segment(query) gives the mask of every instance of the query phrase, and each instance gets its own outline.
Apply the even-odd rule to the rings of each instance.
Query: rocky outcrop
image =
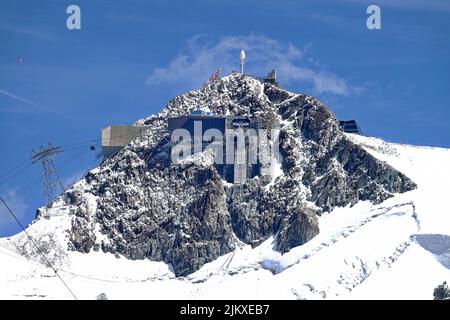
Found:
[[[441,285],[439,285],[435,288],[433,293],[434,299],[435,300],[450,300],[450,290],[445,280]]]
[[[119,253],[131,259],[149,259],[170,262],[178,275],[188,274],[196,270],[204,264],[234,249],[235,241],[228,212],[225,193],[221,179],[213,165],[195,162],[169,166],[154,166],[149,170],[148,163],[143,162],[138,165],[130,165],[130,160],[121,162],[115,169],[114,173],[107,171],[103,173],[111,178],[106,178],[101,174],[88,176],[92,188],[98,198],[98,206],[93,214],[98,224],[100,233],[108,236],[107,240],[101,241],[101,249],[106,252]],[[94,245],[90,240],[94,235],[80,232],[79,217],[74,217],[72,224],[71,243],[77,250],[86,251],[86,247]]]
[[[283,218],[283,221],[277,239],[277,250],[284,253],[294,247],[299,246],[307,242],[319,233],[319,229],[316,212],[306,207],[296,207],[292,213]]]
[[[278,251],[285,252],[310,240],[319,232],[317,216],[338,206],[354,204],[360,200],[380,202],[398,192],[404,192],[415,188],[415,184],[401,173],[375,158],[346,138],[331,111],[313,97],[292,93],[241,74],[233,74],[217,82],[174,98],[159,114],[137,121],[135,125],[150,125],[150,129],[133,141],[113,158],[105,161],[85,177],[84,182],[76,185],[63,196],[64,201],[73,208],[72,225],[69,236],[71,248],[84,252],[95,250],[121,254],[130,259],[150,259],[171,263],[176,276],[186,275],[198,269],[204,264],[234,249],[239,241],[255,246],[276,234]],[[169,117],[188,113],[199,108],[221,110],[225,113],[244,115],[257,115],[268,128],[280,128],[280,172],[270,180],[257,176],[243,185],[231,185],[224,182],[207,155],[195,155],[176,164],[169,161],[170,147],[166,123]]]

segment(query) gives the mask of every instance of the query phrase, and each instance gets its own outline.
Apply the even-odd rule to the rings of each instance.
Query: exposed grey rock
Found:
[[[435,300],[450,300],[450,290],[445,280],[442,284],[435,288],[433,293],[434,299]]]
[[[105,293],[101,293],[95,298],[98,300],[108,300],[107,295]]]
[[[292,248],[303,244],[315,237],[319,232],[318,222],[316,212],[306,207],[297,207],[291,214],[283,218],[282,225],[279,232],[277,242],[277,250],[283,253],[287,252]]]
[[[177,276],[186,275],[197,270],[204,264],[234,249],[238,240],[255,246],[277,233],[277,250],[285,252],[308,241],[319,232],[317,216],[338,206],[354,204],[360,200],[369,200],[378,203],[398,192],[412,190],[416,186],[406,176],[368,154],[365,150],[349,141],[339,128],[338,123],[331,111],[313,97],[292,93],[271,85],[265,85],[250,77],[239,74],[233,74],[217,82],[174,98],[159,114],[137,121],[135,125],[147,125],[151,128],[124,148],[114,157],[103,162],[100,167],[86,175],[84,184],[80,184],[65,193],[64,201],[73,208],[72,226],[69,237],[71,248],[85,253],[96,248],[132,259],[150,259],[170,263]],[[170,144],[168,139],[167,122],[168,117],[189,113],[197,108],[222,108],[223,113],[246,115],[250,114],[259,116],[267,128],[279,128],[282,174],[274,180],[256,177],[243,185],[226,185],[214,166],[206,161],[197,161],[175,164],[170,162]]]

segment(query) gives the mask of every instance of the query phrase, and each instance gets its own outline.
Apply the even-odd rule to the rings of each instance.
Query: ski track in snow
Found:
[[[372,221],[374,219],[378,217],[389,213],[393,209],[398,209],[404,206],[412,205],[412,203],[408,203],[404,204],[400,204],[396,205],[386,208],[380,208],[375,211],[380,211],[361,221],[356,224],[346,227],[340,232],[334,235],[327,241],[322,243],[317,247],[312,250],[308,253],[304,255],[295,262],[289,265],[272,271],[275,274],[282,272],[288,268],[303,261],[320,252],[323,248],[328,248],[340,240],[349,236],[359,229],[361,227]],[[416,219],[416,222],[419,229],[419,223]],[[405,214],[402,211],[401,214]],[[415,214],[414,212],[413,218]]]

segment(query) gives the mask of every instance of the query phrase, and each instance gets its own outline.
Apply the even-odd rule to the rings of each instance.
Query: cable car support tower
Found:
[[[41,162],[43,167],[43,179],[44,185],[45,203],[46,207],[48,207],[55,193],[57,188],[60,188],[62,193],[64,191],[64,187],[60,179],[55,167],[54,162],[55,155],[59,153],[63,152],[63,148],[54,146],[50,143],[45,149],[42,145],[38,150],[33,150],[30,160],[34,163]]]

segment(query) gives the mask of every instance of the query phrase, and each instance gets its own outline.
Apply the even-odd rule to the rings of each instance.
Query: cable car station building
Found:
[[[260,124],[257,118],[245,116],[232,116],[214,115],[210,113],[201,111],[195,111],[190,114],[168,119],[168,127],[172,140],[172,150],[177,144],[181,142],[176,136],[176,129],[183,129],[187,131],[192,138],[189,142],[194,153],[206,151],[204,150],[214,142],[214,138],[219,134],[223,137],[221,143],[217,145],[221,152],[220,158],[224,161],[216,161],[215,164],[218,171],[222,178],[228,182],[236,184],[243,184],[249,179],[259,174],[261,166],[257,158],[251,159],[252,155],[257,155],[257,149],[253,153],[249,152],[252,148],[257,147],[258,141],[249,141],[247,134],[247,130],[252,129],[258,132]],[[241,143],[239,138],[231,135],[236,132],[241,132],[245,138]],[[211,136],[210,132],[216,132]]]

